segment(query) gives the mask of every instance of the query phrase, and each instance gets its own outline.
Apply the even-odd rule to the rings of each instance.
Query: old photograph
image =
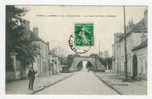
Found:
[[[6,13],[5,27],[6,42],[5,40],[6,46],[5,87],[6,96],[11,94],[16,95],[21,94],[25,95],[29,94],[30,95],[147,95],[147,64],[148,28],[147,24],[148,20],[148,6],[110,6],[94,5],[90,6],[86,5],[5,5]]]

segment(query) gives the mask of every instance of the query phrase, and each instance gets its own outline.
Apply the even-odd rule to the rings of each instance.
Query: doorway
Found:
[[[137,56],[135,55],[133,55],[133,78],[137,77],[138,71],[138,67],[137,64],[138,66],[137,62],[138,64],[137,60]]]

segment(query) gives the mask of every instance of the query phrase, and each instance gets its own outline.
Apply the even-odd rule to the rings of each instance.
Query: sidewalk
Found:
[[[40,77],[35,79],[34,86],[34,91],[32,91],[28,90],[28,80],[21,80],[15,81],[8,83],[6,83],[6,94],[33,94],[39,91],[44,89],[45,88],[55,84],[67,78],[72,76],[72,73],[61,73],[56,75],[45,77]]]
[[[103,82],[114,90],[121,95],[147,95],[147,82],[146,80],[136,81],[128,82],[124,82],[122,81],[123,77],[119,75],[109,72],[96,72],[95,75]]]

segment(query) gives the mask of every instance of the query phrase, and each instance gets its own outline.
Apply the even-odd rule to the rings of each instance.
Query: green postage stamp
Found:
[[[79,23],[75,24],[75,45],[78,46],[93,46],[94,44],[94,28],[92,23]]]

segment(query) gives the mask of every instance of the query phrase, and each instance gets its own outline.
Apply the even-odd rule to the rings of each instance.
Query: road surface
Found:
[[[76,73],[71,77],[54,85],[47,88],[35,94],[80,94],[91,95],[89,94],[96,95],[112,95],[117,94],[116,92],[107,86],[98,79],[92,72],[88,72],[87,70],[83,70],[81,71]]]

